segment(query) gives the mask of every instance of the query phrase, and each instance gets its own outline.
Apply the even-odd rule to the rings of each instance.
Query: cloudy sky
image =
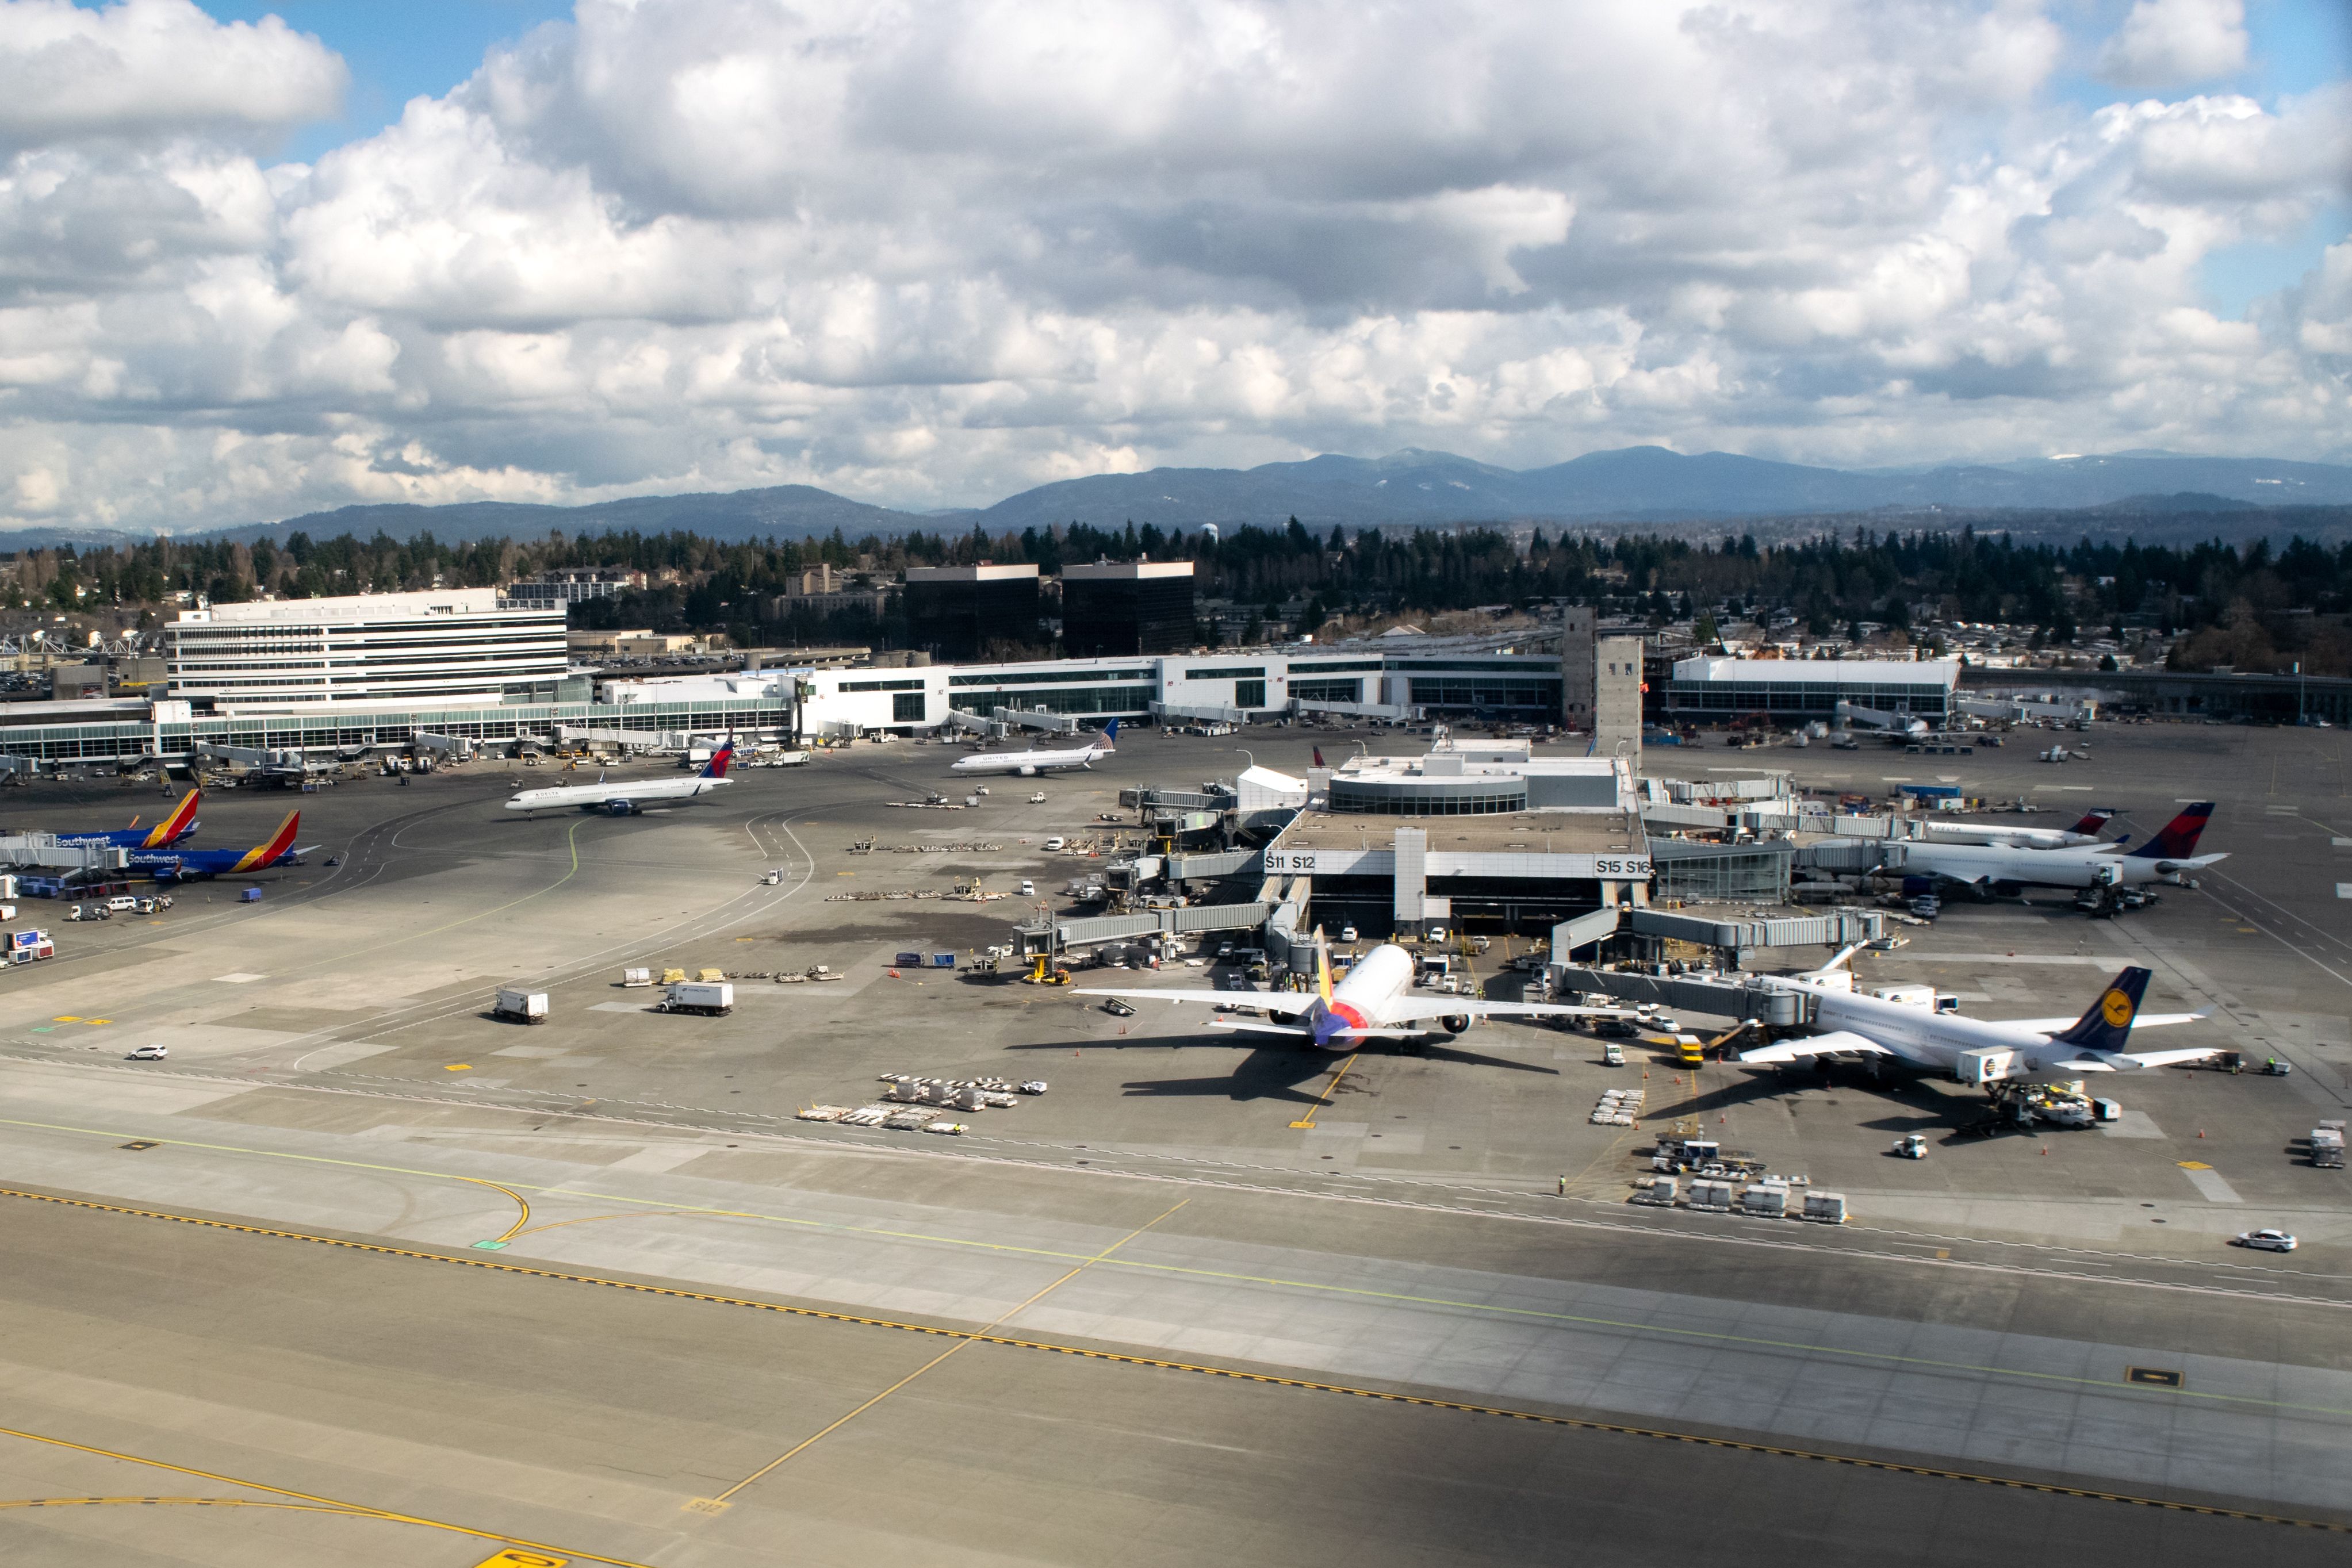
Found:
[[[186,531],[363,500],[559,499],[805,482],[902,507],[968,505],[1085,472],[1433,447],[1519,467],[1641,443],[1858,466],[2145,448],[2352,462],[2352,15],[2344,0],[406,0],[401,5],[0,2],[0,524]]]

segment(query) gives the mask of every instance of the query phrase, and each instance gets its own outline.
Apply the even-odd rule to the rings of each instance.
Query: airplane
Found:
[[[1119,721],[1114,718],[1107,725],[1101,741],[1078,747],[1056,750],[1031,749],[1018,752],[983,753],[960,758],[951,765],[950,773],[961,775],[1016,774],[1027,778],[1043,771],[1090,767],[1095,760],[1116,752],[1115,738]]]
[[[191,789],[166,816],[152,829],[140,829],[135,821],[126,830],[58,833],[54,836],[61,846],[122,848],[126,850],[161,850],[192,834],[199,824],[195,814],[201,806],[202,789]]]
[[[2141,1071],[2216,1055],[2220,1048],[2205,1047],[2140,1052],[2128,1051],[2131,1028],[2179,1024],[2204,1018],[2203,1013],[2144,1015],[2139,1010],[2151,971],[2144,967],[2126,967],[2079,1017],[1979,1021],[1911,1002],[1855,991],[1851,971],[1842,967],[1858,948],[1850,946],[1821,968],[1802,975],[1758,977],[1769,988],[1809,992],[1818,998],[1815,1021],[1823,1032],[1776,1041],[1738,1053],[1742,1063],[1781,1064],[1825,1055],[1853,1054],[1892,1059],[1973,1083],[2064,1082],[2092,1073]]]
[[[2026,887],[2084,888],[2137,884],[2217,863],[2226,853],[2195,856],[2194,848],[2213,810],[2213,802],[2193,802],[2140,848],[2120,852],[2112,845],[2042,848],[1908,841],[1888,844],[1884,868],[1923,882],[1958,884],[1970,889],[1980,899],[1990,895],[2014,896]]]
[[[127,857],[129,868],[146,871],[159,883],[238,874],[299,863],[299,857],[318,845],[296,847],[294,841],[299,828],[299,811],[289,812],[267,841],[249,850],[182,850],[132,851]]]
[[[1318,988],[1313,993],[1266,993],[1187,989],[1080,988],[1075,995],[1113,997],[1132,1001],[1202,1002],[1222,1006],[1246,1005],[1291,1020],[1273,1023],[1214,1018],[1211,1026],[1233,1031],[1278,1035],[1327,1051],[1354,1051],[1358,1041],[1372,1039],[1416,1040],[1439,1031],[1414,1026],[1424,1020],[1436,1019],[1447,1034],[1462,1034],[1478,1019],[1488,1017],[1618,1016],[1622,1009],[1541,1003],[1504,1002],[1452,994],[1419,997],[1410,994],[1416,966],[1411,953],[1390,943],[1373,947],[1335,987],[1330,977],[1327,951],[1318,943]]]
[[[505,809],[534,814],[537,810],[572,808],[584,811],[602,811],[617,817],[636,814],[647,804],[688,801],[732,781],[726,777],[735,750],[731,736],[698,773],[680,779],[607,783],[602,778],[593,785],[552,787],[518,791],[505,802]]]
[[[1924,825],[1927,839],[1944,842],[2044,849],[2069,848],[2097,844],[2110,851],[2122,849],[2124,841],[2105,841],[2098,836],[2116,813],[2113,809],[2093,809],[2067,830],[2023,828],[1992,823],[1927,821]]]

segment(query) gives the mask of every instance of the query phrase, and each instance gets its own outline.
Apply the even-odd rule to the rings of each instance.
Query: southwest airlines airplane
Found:
[[[1370,950],[1335,987],[1330,978],[1327,955],[1318,947],[1318,987],[1315,993],[1266,993],[1187,989],[1080,989],[1075,995],[1116,997],[1133,1001],[1202,1002],[1255,1007],[1288,1021],[1261,1023],[1219,1018],[1212,1026],[1231,1030],[1282,1035],[1328,1051],[1354,1051],[1358,1041],[1370,1039],[1419,1040],[1437,1031],[1419,1025],[1435,1019],[1446,1033],[1462,1034],[1477,1019],[1498,1016],[1617,1016],[1620,1010],[1555,1004],[1491,1001],[1464,995],[1411,993],[1416,966],[1410,952],[1385,943]]]
[[[977,754],[954,761],[950,771],[959,775],[985,775],[1013,774],[1028,778],[1040,772],[1089,767],[1093,761],[1115,752],[1115,738],[1119,721],[1114,718],[1107,725],[1101,741],[1075,748],[1055,750],[1034,749],[1013,752]]]
[[[299,856],[317,845],[297,847],[294,842],[299,827],[299,810],[289,814],[267,842],[248,850],[134,850],[127,856],[129,867],[149,872],[158,883],[246,873],[299,863]]]
[[[161,850],[177,842],[195,831],[202,795],[201,789],[191,789],[173,810],[152,829],[138,829],[135,820],[131,828],[120,831],[68,831],[54,834],[59,845],[120,848],[127,850]]]
[[[572,808],[585,811],[603,811],[617,817],[635,814],[650,804],[689,801],[731,782],[727,777],[734,748],[732,738],[713,753],[704,769],[688,778],[616,783],[599,782],[584,786],[563,786],[518,791],[505,802],[505,809],[534,814],[537,810]]]

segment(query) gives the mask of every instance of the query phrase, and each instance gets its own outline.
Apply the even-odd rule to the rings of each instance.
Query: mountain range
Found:
[[[619,530],[687,530],[722,540],[912,531],[965,532],[976,524],[993,534],[1079,520],[1101,526],[1153,523],[1164,528],[1282,524],[1294,516],[1310,527],[1469,523],[1644,524],[1878,512],[2114,509],[2194,514],[2284,507],[2352,505],[2352,465],[2137,452],[1937,467],[1841,470],[1717,453],[1687,455],[1648,445],[1602,452],[1533,470],[1513,470],[1440,452],[1409,449],[1373,460],[1330,455],[1246,469],[1175,468],[1095,476],[1037,486],[983,507],[922,513],[874,506],[807,486],[620,499],[574,507],[481,502],[441,506],[366,505],[205,532],[196,538],[283,538],[289,533],[412,536],[426,530],[446,540]],[[8,542],[25,544],[64,537],[118,543],[107,535],[26,534]]]

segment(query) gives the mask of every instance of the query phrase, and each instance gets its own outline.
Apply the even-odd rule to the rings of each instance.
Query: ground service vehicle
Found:
[[[722,1016],[732,1011],[732,984],[681,981],[668,986],[662,1007],[663,1011],[692,1013],[707,1016]]]
[[[2309,1142],[2311,1163],[2315,1167],[2342,1169],[2345,1166],[2345,1124],[2341,1120],[2321,1123],[2310,1134]]]
[[[495,1017],[510,1021],[530,1024],[544,1024],[549,1018],[549,999],[546,993],[512,988],[501,988],[497,992],[493,1012]]]

